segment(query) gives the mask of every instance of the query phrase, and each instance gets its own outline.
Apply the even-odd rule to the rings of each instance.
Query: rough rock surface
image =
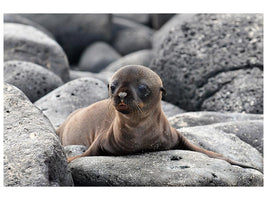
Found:
[[[257,113],[263,113],[263,80],[262,76],[263,60],[263,15],[257,14],[201,14],[193,16],[178,24],[168,35],[158,50],[154,60],[149,67],[158,73],[162,79],[168,93],[166,100],[186,110],[208,110]]]
[[[35,102],[35,105],[42,110],[44,114],[48,117],[55,128],[59,126],[63,123],[70,113],[79,108],[85,107],[91,104],[104,99],[108,97],[108,92],[106,84],[101,81],[102,80],[86,77],[71,81],[54,90]]]
[[[69,80],[69,69],[68,60],[62,48],[55,41],[39,30],[31,26],[24,25],[20,24],[10,23],[4,23],[4,61],[15,60],[27,61],[38,64],[52,71],[60,77],[65,82]]]
[[[61,78],[52,72],[45,68],[39,65],[33,63],[21,61],[8,61],[4,63],[4,81],[15,86],[21,90],[22,90],[25,95],[33,102],[37,100],[59,86],[63,85]]]
[[[175,30],[175,28],[180,26],[184,23],[189,19],[191,19],[194,14],[176,14],[166,23],[158,30],[154,33],[152,40],[152,44],[153,48],[157,49],[161,48],[162,44],[163,43],[165,38],[168,37],[168,36],[170,32]]]
[[[115,61],[121,57],[119,53],[112,47],[106,43],[102,42],[96,42],[91,45],[85,49],[85,50],[82,54],[78,65],[80,70],[83,71],[98,72],[102,70],[106,67],[111,63]]]
[[[116,71],[122,67],[126,65],[135,64],[133,65],[138,65],[149,66],[150,63],[154,57],[154,52],[151,50],[139,50],[141,51],[134,52],[127,55],[108,65],[103,71],[115,72]]]
[[[4,89],[4,186],[66,186],[74,184],[70,173],[67,169],[67,162],[63,149],[52,125],[39,109],[36,108],[20,90],[8,84],[5,84]]]
[[[87,46],[96,41],[106,41],[110,40],[111,34],[111,14],[25,14],[21,16],[23,16],[28,18],[38,23],[48,29],[52,33],[53,33],[56,39],[63,48],[68,56],[70,63],[74,63],[78,62],[79,56],[81,53]]]
[[[263,176],[259,171],[251,169],[245,169],[231,165],[225,161],[210,158],[203,154],[194,152],[178,150],[173,150],[171,151],[164,151],[127,156],[109,157],[85,157],[74,160],[69,165],[75,185],[108,186],[263,186]]]

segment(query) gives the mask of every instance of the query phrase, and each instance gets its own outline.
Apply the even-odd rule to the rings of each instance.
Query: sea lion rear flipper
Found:
[[[192,151],[200,152],[210,157],[210,158],[214,158],[224,160],[233,165],[239,166],[243,168],[249,168],[257,170],[262,173],[264,172],[260,169],[247,165],[234,161],[228,158],[227,158],[221,154],[210,151],[207,150],[199,147],[195,145],[190,142],[179,132],[175,129],[172,130],[175,130],[178,135],[178,142],[176,146],[175,145],[175,149],[189,150]]]

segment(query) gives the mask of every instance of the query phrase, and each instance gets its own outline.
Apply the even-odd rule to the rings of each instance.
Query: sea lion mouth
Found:
[[[116,106],[116,109],[120,112],[124,114],[129,114],[130,112],[129,106],[126,104],[122,102],[117,105],[119,106]]]

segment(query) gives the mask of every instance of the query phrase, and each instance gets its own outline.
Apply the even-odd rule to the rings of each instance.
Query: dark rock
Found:
[[[150,14],[152,26],[155,29],[160,29],[166,22],[172,18],[175,14],[171,14],[169,13],[167,14]]]
[[[91,45],[83,52],[78,65],[80,70],[83,71],[98,72],[102,70],[106,67],[111,63],[115,61],[121,57],[117,51],[112,47],[106,43],[102,42],[96,42]]]
[[[141,24],[148,25],[149,25],[150,21],[150,15],[148,14],[113,14],[114,17],[123,18],[136,22]]]
[[[259,152],[263,153],[263,115],[250,114],[230,113],[205,112],[191,112],[187,113],[179,114],[173,117],[169,118],[169,122],[174,128],[191,127],[197,127],[201,126],[201,130],[205,125],[209,125],[205,128],[209,129],[213,129],[220,130],[226,133],[233,134],[235,135],[245,142],[256,148]]]
[[[33,102],[37,100],[51,91],[60,86],[63,85],[62,79],[52,72],[45,68],[39,65],[33,63],[21,61],[8,61],[4,63],[4,81],[17,87]]]
[[[17,23],[21,24],[28,25],[32,26],[38,29],[44,33],[51,38],[54,39],[54,36],[46,29],[37,23],[26,18],[21,16],[22,15],[14,14],[4,14],[4,23]]]
[[[78,62],[80,55],[84,49],[92,43],[96,41],[106,41],[110,40],[111,36],[111,15],[107,14],[24,14],[24,16],[38,23],[46,28],[53,33],[56,39],[63,48],[68,56],[70,63],[74,63]]]
[[[145,26],[126,19],[115,17],[113,19],[113,24],[112,29],[113,37],[112,44],[115,49],[122,55],[126,55],[135,51],[141,50],[144,49],[150,49],[152,46],[152,38],[154,31],[151,29]]]
[[[101,80],[105,83],[108,84],[113,74],[113,72],[105,71],[97,73],[87,72],[82,71],[70,70],[70,79],[73,80],[84,77],[89,77],[96,78]]]
[[[85,157],[74,160],[69,165],[74,181],[75,185],[108,186],[263,186],[263,175],[258,171],[250,169],[245,169],[231,165],[225,161],[210,158],[203,154],[189,151],[175,150],[171,151],[165,151],[141,154],[140,155],[122,156],[113,157],[109,156]]]
[[[166,100],[186,110],[201,110],[199,109],[222,111],[231,111],[255,113],[262,113],[263,86],[262,82],[263,54],[263,18],[261,14],[199,14],[190,17],[182,23],[175,27],[167,36],[158,51],[153,62],[151,64],[151,69],[158,73],[162,79],[168,94]],[[212,78],[215,82],[214,89],[210,89],[212,85],[206,86]],[[252,83],[249,81],[240,83],[242,79],[246,80],[250,79]],[[214,80],[219,77],[223,77],[223,80]],[[221,102],[227,102],[223,106]],[[242,72],[237,70],[245,70]],[[248,96],[255,95],[252,97]]]
[[[68,186],[73,185],[73,183],[71,175],[67,168],[67,161],[63,149],[52,125],[48,119],[44,116],[40,110],[36,108],[20,90],[8,84],[5,84],[4,89],[4,171],[4,186]]]
[[[67,58],[63,50],[54,40],[50,38],[45,34],[34,27],[20,24],[10,23],[4,23],[4,61],[15,60],[26,61],[38,64],[52,71],[60,77],[65,82],[69,80],[69,67]]]
[[[163,101],[162,100],[161,105],[163,110],[167,118],[174,116],[178,114],[184,113],[185,111],[174,105],[170,103]]]
[[[56,89],[49,93],[45,96],[35,102],[35,105],[42,110],[45,115],[49,118],[55,128],[59,127],[66,119],[70,113],[79,108],[85,107],[91,104],[104,99],[108,97],[108,92],[106,84],[101,81],[97,79],[86,77],[88,78],[82,78],[71,81]]]
[[[113,72],[113,73],[122,67],[128,65],[135,64],[133,65],[138,65],[149,66],[150,62],[151,62],[155,55],[153,51],[151,50],[141,50],[127,55],[121,58],[107,66],[103,71],[106,71]]]

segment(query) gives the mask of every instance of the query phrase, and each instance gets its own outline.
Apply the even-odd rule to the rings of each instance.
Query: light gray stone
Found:
[[[107,43],[101,42],[96,42],[91,45],[85,49],[86,50],[82,53],[78,66],[79,70],[84,71],[94,72],[98,72],[102,70],[106,67],[111,63],[115,61],[121,57],[119,53],[109,45]]]
[[[69,186],[73,184],[71,175],[67,168],[67,161],[63,149],[52,125],[48,119],[44,116],[40,110],[36,108],[22,92],[15,87],[5,83],[4,88],[4,160],[4,186]]]
[[[77,109],[88,106],[91,104],[104,99],[108,97],[108,92],[106,84],[100,80],[94,78],[87,77],[83,78],[80,78],[69,82],[54,90],[35,102],[35,105],[42,110],[45,115],[49,118],[55,128],[59,127],[66,119],[68,115]]]
[[[184,113],[185,111],[174,105],[165,101],[161,101],[161,105],[164,112],[167,117],[168,118],[174,116],[178,114]]]
[[[196,15],[179,15],[174,19],[178,21],[173,28],[169,31],[157,50],[155,58],[150,64],[150,68],[157,73],[162,79],[168,94],[165,100],[174,104],[185,110],[190,111],[204,110],[238,112],[255,113],[263,113],[263,14],[198,14]],[[180,21],[181,17],[186,17],[186,19]]]

